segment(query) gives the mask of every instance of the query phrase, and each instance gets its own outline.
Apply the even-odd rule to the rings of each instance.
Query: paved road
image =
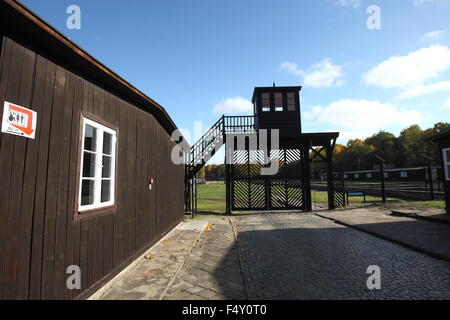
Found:
[[[265,214],[235,217],[231,218],[238,234],[238,249],[242,261],[244,278],[247,288],[247,298],[252,299],[450,299],[450,264],[350,228],[338,225],[326,219],[307,214]],[[367,267],[377,265],[381,270],[381,290],[370,291],[366,285],[368,276]]]

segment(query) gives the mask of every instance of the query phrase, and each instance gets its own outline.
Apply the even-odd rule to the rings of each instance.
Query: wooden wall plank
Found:
[[[89,223],[90,219],[86,218],[80,221],[80,262],[81,276],[81,280],[82,290],[86,290],[89,286],[88,283],[89,283],[88,260],[88,248],[90,247],[89,242]]]
[[[55,252],[53,297],[60,297],[64,296],[65,289],[66,267],[66,249],[67,219],[67,207],[69,186],[67,182],[69,178],[70,146],[72,131],[72,121],[75,86],[76,81],[75,74],[67,73],[66,85],[65,88],[63,105],[59,106],[63,109],[63,114],[61,119],[62,125],[59,138],[61,142],[59,163],[58,194],[57,199],[56,222]]]
[[[39,150],[37,167],[36,190],[33,221],[32,246],[31,255],[30,280],[29,299],[40,299],[41,295],[43,246],[44,223],[45,215],[45,205],[47,182],[47,174],[49,147],[51,118],[53,106],[53,94],[55,82],[56,69],[55,65],[46,60],[46,71],[43,102],[42,109],[42,114],[40,117],[41,126],[39,134]]]
[[[135,200],[136,188],[134,182],[136,179],[136,120],[135,111],[131,108],[128,107],[127,114],[127,142],[126,165],[126,198],[125,200],[127,213],[127,217],[125,220],[127,228],[126,237],[126,252],[133,252],[136,242],[135,240],[136,236],[136,232],[135,228],[136,222]]]
[[[16,214],[16,210],[20,209],[20,199],[17,194],[19,193],[18,186],[23,181],[17,181],[20,168],[23,162],[13,163],[14,152],[16,152],[16,160],[18,154],[23,152],[23,144],[15,136],[7,134],[3,134],[1,145],[0,158],[0,169],[2,173],[2,183],[6,197],[0,200],[7,202],[7,209],[2,213],[7,215],[6,226],[6,243],[4,249],[5,260],[4,265],[1,271],[4,273],[3,285],[4,299],[14,299],[15,295],[15,286],[17,261],[15,256],[18,239],[15,228],[18,221]],[[21,73],[24,52],[24,48],[17,45],[13,44],[11,61],[5,100],[18,104],[20,91]]]
[[[6,234],[9,200],[9,192],[2,191],[4,192],[0,192],[0,299],[3,299],[3,284],[4,274],[3,270],[6,259],[5,249],[7,240]],[[6,96],[12,51],[12,41],[8,39],[3,42],[2,57],[2,71],[0,77],[0,108],[1,116],[3,113],[3,107]],[[3,185],[4,190],[9,190],[9,182],[10,172],[7,171],[5,166],[8,159],[6,157],[2,158],[0,155],[0,180],[8,184]],[[1,141],[3,134],[0,134],[0,152],[2,147]]]
[[[115,223],[115,229],[116,233],[114,245],[114,264],[117,265],[124,261],[126,253],[127,225],[127,221],[126,217],[127,213],[127,187],[130,182],[126,177],[128,147],[127,140],[128,133],[127,126],[127,110],[125,106],[125,103],[117,99],[117,112],[119,116],[117,122],[119,127],[118,142],[118,155],[117,159],[118,169],[117,167],[118,174],[116,182],[118,186],[116,189],[117,191],[117,209]]]
[[[42,273],[42,299],[53,299],[55,252],[55,246],[57,211],[58,198],[59,192],[58,188],[61,150],[61,141],[60,136],[63,125],[64,107],[64,96],[66,85],[67,75],[65,70],[57,65],[55,79],[55,85],[52,114],[48,163],[47,174],[47,183],[45,207],[44,232]]]
[[[34,211],[34,204],[36,189],[36,177],[39,147],[39,136],[41,121],[37,121],[35,140],[28,140],[26,154],[26,159],[24,175],[23,188],[22,204],[20,216],[19,246],[18,267],[16,285],[17,289],[16,296],[17,299],[28,299],[29,295],[29,282],[31,251],[31,243],[32,227]],[[36,69],[35,73],[32,98],[32,103],[28,106],[36,112],[39,118],[42,114],[42,108],[46,68],[45,61],[30,51],[29,54],[33,55],[32,61],[33,69]]]
[[[80,239],[80,225],[79,220],[75,221],[74,217],[78,192],[76,189],[78,178],[77,166],[79,154],[78,154],[80,130],[81,113],[83,94],[83,81],[81,77],[76,77],[75,84],[75,88],[73,96],[73,112],[71,129],[70,144],[69,142],[70,150],[68,181],[68,193],[67,210],[66,214],[67,218],[66,251],[66,267],[73,265],[81,266],[80,265],[79,257]],[[78,290],[69,290],[66,286],[65,291],[65,299],[71,299],[79,294]]]

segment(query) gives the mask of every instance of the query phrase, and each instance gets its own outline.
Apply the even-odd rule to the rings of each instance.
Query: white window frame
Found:
[[[406,171],[401,171],[400,173],[400,177],[403,178],[408,178],[408,172]]]
[[[99,123],[84,117],[83,116],[82,127],[82,145],[80,162],[80,166],[78,206],[78,212],[82,213],[82,212],[94,210],[113,206],[115,203],[115,191],[116,157],[116,153],[117,131],[107,127]],[[94,203],[89,205],[81,205],[82,191],[82,185],[83,177],[83,170],[85,147],[85,138],[86,128],[87,124],[93,127],[97,130],[95,153],[95,175],[93,179],[94,183]],[[110,200],[106,202],[101,202],[101,192],[102,172],[103,165],[102,164],[104,154],[103,151],[103,136],[104,132],[111,134],[112,138],[111,145],[111,155],[106,155],[111,157]]]
[[[450,173],[448,167],[450,164],[450,162],[448,158],[447,157],[447,152],[450,151],[450,148],[444,148],[446,149],[442,149],[443,157],[443,164],[444,168],[445,176],[446,181],[450,181]]]

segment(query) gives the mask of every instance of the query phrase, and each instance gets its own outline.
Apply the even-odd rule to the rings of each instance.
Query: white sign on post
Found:
[[[21,136],[28,138],[35,139],[35,135],[37,118],[37,113],[29,109],[10,103],[5,101],[4,105],[4,109],[2,123],[2,133],[11,134]]]

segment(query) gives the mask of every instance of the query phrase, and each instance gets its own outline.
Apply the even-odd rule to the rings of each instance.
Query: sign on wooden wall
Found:
[[[2,132],[4,133],[11,134],[33,139],[35,138],[36,127],[37,117],[37,113],[29,109],[10,103],[5,101],[4,106],[3,118],[2,123]]]

